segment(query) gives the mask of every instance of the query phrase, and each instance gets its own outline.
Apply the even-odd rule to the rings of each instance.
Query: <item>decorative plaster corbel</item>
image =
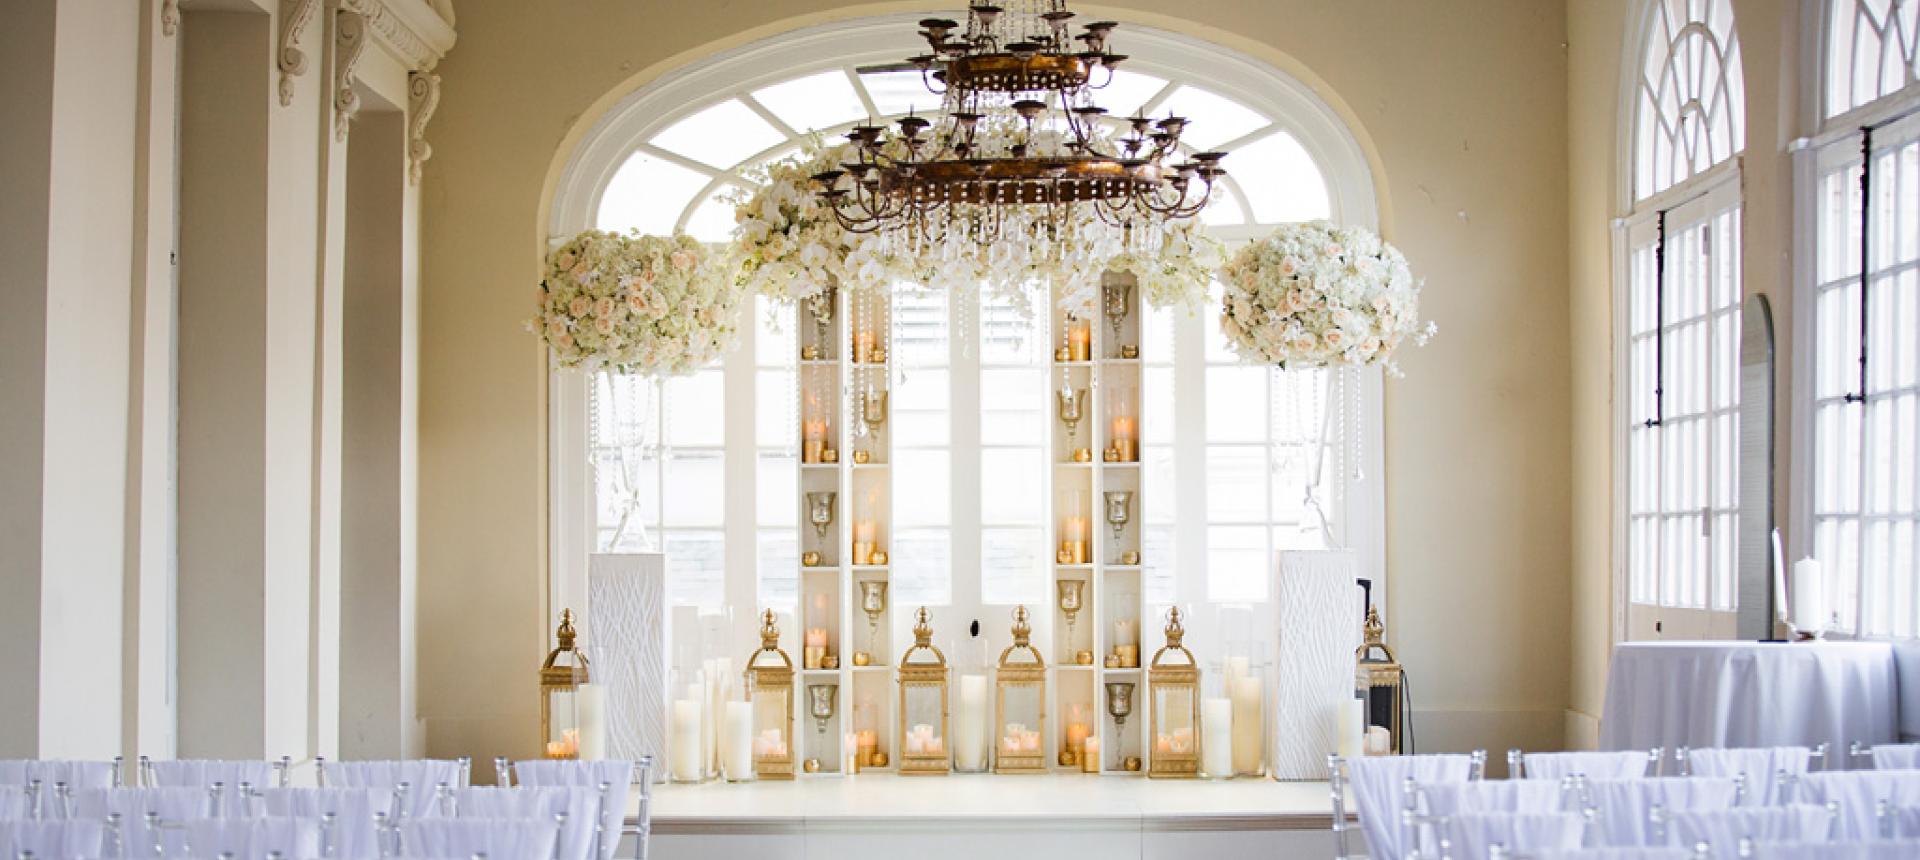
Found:
[[[176,35],[180,21],[179,0],[162,0],[160,15],[160,21],[163,34],[169,37]]]
[[[410,182],[417,185],[421,179],[424,162],[431,157],[432,150],[424,136],[425,129],[435,110],[440,97],[441,76],[429,71],[417,71],[409,73],[409,138],[408,149]]]
[[[294,95],[294,78],[304,74],[309,66],[307,56],[298,46],[299,39],[320,6],[320,0],[283,0],[281,7],[283,24],[277,61],[280,72],[278,84],[279,101],[283,107],[291,105]]]
[[[336,13],[333,84],[334,90],[334,129],[336,142],[346,140],[351,122],[359,108],[359,98],[354,89],[354,68],[366,46],[366,19],[361,14],[343,9]]]

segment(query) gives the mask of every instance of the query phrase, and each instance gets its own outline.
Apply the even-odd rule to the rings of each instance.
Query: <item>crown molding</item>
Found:
[[[340,10],[358,14],[365,19],[368,31],[380,45],[400,60],[409,71],[432,70],[452,47],[457,37],[451,24],[425,0],[337,0]]]

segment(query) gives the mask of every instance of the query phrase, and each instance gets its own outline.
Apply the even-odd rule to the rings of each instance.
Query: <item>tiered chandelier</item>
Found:
[[[1181,159],[1179,145],[1189,121],[1181,117],[1131,117],[1119,128],[1102,119],[1108,112],[1093,103],[1092,94],[1108,85],[1124,56],[1109,51],[1113,22],[1095,22],[1071,37],[1065,0],[1020,0],[1014,9],[982,3],[970,5],[964,30],[956,21],[932,18],[918,22],[932,52],[908,59],[930,91],[943,98],[939,117],[909,115],[896,121],[893,131],[879,125],[858,125],[846,134],[849,154],[840,167],[814,175],[820,196],[847,230],[860,233],[904,231],[917,239],[997,240],[1009,221],[1052,229],[1065,222],[1073,206],[1090,206],[1104,224],[1124,230],[1129,237],[1142,228],[1157,233],[1170,222],[1196,216],[1210,200],[1224,153],[1203,151]]]

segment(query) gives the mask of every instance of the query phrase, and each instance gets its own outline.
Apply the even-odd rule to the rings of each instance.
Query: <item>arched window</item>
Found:
[[[803,512],[797,497],[821,478],[801,467],[797,426],[806,373],[841,373],[800,360],[793,316],[758,300],[741,348],[711,369],[654,390],[635,379],[601,379],[590,388],[572,375],[556,376],[553,392],[556,598],[564,601],[588,551],[665,547],[675,580],[674,602],[708,608],[796,604]],[[1056,374],[1048,315],[1032,319],[988,295],[931,293],[903,283],[878,313],[891,336],[891,579],[895,601],[964,607],[1048,600],[1052,517],[1044,501]],[[914,16],[889,16],[799,30],[675,72],[629,96],[598,122],[572,155],[555,193],[550,234],[560,238],[589,227],[659,233],[681,230],[707,241],[726,242],[734,221],[730,196],[747,188],[753,167],[797,152],[813,133],[832,140],[854,125],[938,108],[917,72],[898,71],[899,59],[916,53]],[[1263,600],[1274,549],[1318,543],[1300,503],[1327,385],[1317,376],[1238,367],[1219,341],[1213,312],[1154,311],[1143,315],[1136,375],[1144,424],[1138,481],[1142,556],[1136,589],[1156,603]],[[1263,234],[1279,223],[1323,218],[1372,226],[1377,214],[1365,156],[1333,112],[1301,83],[1234,51],[1129,23],[1120,30],[1129,60],[1096,100],[1116,115],[1177,113],[1192,120],[1182,143],[1232,152],[1228,182],[1201,220],[1229,243]],[[1378,480],[1328,510],[1348,544],[1370,559],[1380,558]],[[1378,415],[1378,383],[1369,377],[1353,395],[1355,414]],[[854,468],[839,494],[863,496],[871,473]],[[648,402],[657,406],[645,422],[627,417]]]
[[[1735,381],[1741,300],[1738,154],[1744,146],[1743,89],[1737,36],[1729,0],[1654,0],[1648,4],[1637,54],[1626,64],[1633,81],[1632,207],[1625,223],[1625,256],[1617,270],[1624,284],[1626,372],[1620,399],[1626,444],[1626,534],[1630,637],[1634,638],[1730,636],[1734,593],[1737,416]]]
[[[1914,88],[1918,3],[1908,0],[1833,0],[1827,5],[1826,124],[1797,166],[1810,174],[1802,204],[1810,208],[1812,265],[1796,299],[1795,325],[1802,370],[1796,387],[1796,500],[1793,552],[1816,559],[1827,573],[1828,597],[1843,631],[1867,635],[1920,636],[1920,591],[1913,572],[1920,567],[1920,291],[1914,275],[1920,264],[1920,222],[1913,209],[1920,196],[1920,93]]]

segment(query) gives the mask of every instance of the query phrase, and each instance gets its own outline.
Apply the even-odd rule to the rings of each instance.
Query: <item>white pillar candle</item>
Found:
[[[1204,775],[1213,778],[1227,778],[1233,775],[1232,751],[1233,733],[1233,703],[1229,698],[1203,698],[1201,710],[1202,726],[1201,750],[1202,756],[1201,768]]]
[[[584,684],[577,687],[576,702],[579,737],[578,757],[583,760],[597,760],[606,756],[607,731],[605,686],[595,684]]]
[[[1264,757],[1263,734],[1264,725],[1263,712],[1264,698],[1261,678],[1244,675],[1231,682],[1229,692],[1233,706],[1232,759],[1235,773],[1242,775],[1259,775]]]
[[[1819,562],[1809,558],[1803,558],[1793,564],[1791,584],[1791,611],[1790,624],[1796,631],[1812,633],[1824,632],[1828,622],[1822,572]]]
[[[1098,735],[1089,735],[1084,739],[1081,760],[1081,768],[1084,773],[1096,773],[1100,771],[1102,764],[1101,742]]]
[[[987,712],[988,684],[984,674],[968,674],[961,677],[959,707],[954,720],[956,767],[964,771],[985,770],[988,725]]]
[[[1226,658],[1224,676],[1230,686],[1233,681],[1250,675],[1249,660],[1246,656],[1230,656]]]
[[[751,703],[743,701],[727,701],[724,707],[724,725],[721,742],[725,777],[733,782],[754,779],[753,754],[753,715]]]
[[[1386,727],[1378,726],[1369,726],[1366,731],[1365,750],[1367,755],[1391,755],[1391,733]]]
[[[1364,752],[1365,713],[1363,700],[1357,698],[1341,700],[1335,712],[1337,748],[1336,753],[1345,760],[1360,757]]]
[[[704,775],[701,754],[702,750],[701,703],[698,699],[683,698],[673,702],[673,716],[671,730],[671,776],[677,781],[699,781]]]

